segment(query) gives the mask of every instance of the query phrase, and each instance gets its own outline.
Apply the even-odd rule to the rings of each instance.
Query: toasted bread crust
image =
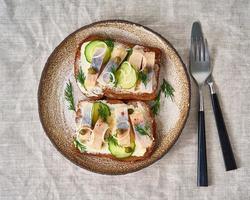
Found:
[[[95,96],[89,96],[86,94],[84,95],[88,97],[88,99],[95,100],[100,99],[104,96],[105,96],[112,99],[126,99],[147,100],[152,100],[156,98],[159,79],[160,67],[161,50],[157,48],[145,46],[143,46],[145,51],[154,51],[156,54],[156,60],[155,58],[156,63],[159,67],[155,69],[156,79],[156,86],[152,92],[150,93],[142,93],[126,92],[122,92],[118,90],[113,90],[115,89],[105,87],[103,90],[103,94],[102,94]],[[103,37],[94,35],[86,38],[79,44],[76,52],[74,66],[74,75],[76,80],[77,75],[79,71],[80,63],[81,47],[83,43],[93,40],[101,40],[108,39]],[[121,40],[114,40],[123,44],[124,44],[129,47],[133,47],[134,46],[138,44],[136,44],[128,43]],[[103,70],[104,66],[101,66],[101,71]]]
[[[144,155],[139,157],[135,156],[131,156],[127,158],[120,159],[115,157],[111,154],[103,154],[99,153],[95,154],[93,153],[89,153],[85,152],[81,153],[76,149],[77,152],[82,155],[83,154],[93,156],[111,158],[109,159],[117,160],[125,162],[133,162],[141,160],[145,160],[145,159],[149,158],[155,149],[156,144],[158,139],[157,137],[156,130],[156,123],[150,108],[149,105],[141,101],[132,100],[127,102],[128,105],[138,103],[136,102],[140,102],[147,110],[149,114],[150,118],[153,122],[152,126],[153,136],[154,139],[152,145],[149,147]],[[106,101],[111,104],[115,104],[124,103],[123,101],[119,100],[107,99]],[[90,101],[86,100],[82,100],[78,103],[86,101],[91,102],[96,102],[91,100]],[[76,118],[79,117],[81,116],[76,116]]]

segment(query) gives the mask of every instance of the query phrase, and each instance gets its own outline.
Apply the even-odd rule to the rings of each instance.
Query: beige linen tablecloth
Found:
[[[250,58],[249,54],[250,42],[250,4],[248,0],[197,1],[193,0],[185,1],[158,1],[144,0],[136,1],[132,0],[120,1],[57,1],[22,1],[0,0],[0,199],[72,199],[111,200],[140,199],[144,200],[169,199],[190,199],[194,200],[207,199],[229,200],[250,199],[250,85]],[[108,176],[91,173],[76,166],[61,155],[53,146],[45,134],[39,121],[37,101],[37,89],[41,73],[47,58],[56,46],[70,33],[87,24],[103,19],[124,19],[143,24],[158,32],[168,39],[178,51],[186,64],[188,63],[188,50],[192,21],[200,20],[209,43],[214,67],[214,76],[220,96],[221,104],[239,169],[234,171],[225,172],[224,165],[209,95],[207,89],[205,95],[209,188],[196,188],[197,122],[197,91],[192,81],[192,103],[189,118],[181,136],[176,144],[161,160],[149,167],[135,173],[121,176]]]

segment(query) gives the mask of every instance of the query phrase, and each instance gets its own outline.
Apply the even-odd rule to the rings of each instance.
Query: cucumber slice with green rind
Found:
[[[102,41],[99,40],[95,40],[90,42],[86,45],[84,53],[87,61],[90,63],[92,62],[92,59],[95,52],[97,48],[106,48],[105,56],[103,60],[103,63],[106,63],[109,59],[111,55],[112,48],[108,47],[106,43]]]
[[[136,86],[137,78],[138,80],[137,72],[131,65],[129,62],[126,61],[122,63],[122,64],[117,71],[115,76],[116,76],[117,83],[117,87],[119,87],[123,89],[128,89],[132,88]]]
[[[112,155],[115,157],[120,159],[129,157],[130,156],[133,154],[135,147],[135,143],[136,142],[132,141],[130,146],[129,147],[125,147],[119,146],[116,139],[112,136],[110,136],[110,138],[108,140],[108,146],[109,146],[108,148]]]
[[[100,117],[99,112],[100,107],[102,106],[106,113],[107,112],[110,116],[110,110],[107,104],[100,102],[95,102],[93,103],[92,114],[92,125],[94,126],[97,121],[99,118]]]

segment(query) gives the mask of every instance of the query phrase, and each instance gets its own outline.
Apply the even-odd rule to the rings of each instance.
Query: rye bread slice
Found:
[[[125,91],[121,89],[115,88],[116,87],[112,88],[106,86],[102,87],[103,92],[104,93],[96,96],[91,96],[86,93],[82,91],[85,96],[89,99],[94,100],[100,99],[104,96],[113,99],[125,99],[146,100],[152,100],[156,98],[157,94],[157,90],[159,82],[160,64],[161,54],[161,50],[157,48],[145,46],[143,46],[145,52],[154,51],[156,56],[155,59],[155,65],[154,69],[156,77],[156,83],[151,93],[142,92],[136,91],[133,92],[129,91]],[[79,72],[80,63],[81,51],[81,47],[83,43],[94,40],[103,40],[108,39],[100,36],[99,36],[92,36],[88,37],[79,44],[76,52],[74,66],[74,74],[75,78],[76,78]],[[113,41],[121,43],[131,48],[136,45],[140,45],[138,44],[134,44],[125,42],[121,40],[115,40]],[[105,66],[105,65],[102,65],[99,75],[103,70]]]
[[[144,155],[142,156],[131,156],[127,158],[120,159],[115,157],[110,153],[111,154],[92,153],[84,152],[80,154],[82,154],[100,157],[104,157],[109,158],[115,160],[123,161],[128,162],[133,162],[141,160],[144,160],[150,157],[154,150],[157,143],[157,139],[156,128],[156,123],[150,108],[149,105],[141,101],[137,101],[134,100],[125,102],[127,105],[132,105],[136,106],[137,103],[140,103],[146,111],[148,114],[149,120],[152,121],[151,127],[152,133],[152,135],[154,139],[151,146],[147,148],[147,149]],[[114,104],[124,103],[124,102],[120,100],[106,99],[107,103]],[[81,112],[79,112],[79,107],[77,104],[76,119],[82,118],[81,117]],[[90,102],[96,102],[91,100],[90,101],[86,100],[81,100],[78,104],[81,102],[87,101]],[[132,128],[133,134],[135,134]],[[77,148],[76,151],[78,151]]]

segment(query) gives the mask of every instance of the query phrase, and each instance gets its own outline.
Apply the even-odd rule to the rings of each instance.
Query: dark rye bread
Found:
[[[139,157],[135,156],[131,156],[127,158],[120,159],[115,157],[110,153],[111,154],[103,154],[99,153],[93,154],[95,153],[88,153],[86,152],[80,153],[77,149],[75,150],[79,152],[79,154],[83,154],[93,156],[109,158],[115,160],[123,161],[128,162],[133,162],[141,160],[144,160],[150,157],[155,148],[157,141],[156,127],[156,123],[150,108],[149,105],[141,101],[135,101],[134,100],[125,102],[127,105],[134,105],[138,102],[140,102],[147,111],[149,114],[150,120],[152,120],[152,126],[153,136],[154,140],[151,146],[152,147],[147,148],[147,150],[144,155]],[[107,103],[114,104],[124,103],[123,101],[117,100],[109,99],[108,98]],[[78,112],[79,107],[77,105],[76,119],[80,118],[80,112]],[[134,132],[132,128],[132,137],[134,137]],[[87,100],[83,100],[78,103],[85,101]],[[94,101],[88,101],[91,102],[96,102]]]
[[[154,51],[156,56],[155,61],[156,67],[154,67],[155,72],[156,76],[156,84],[153,89],[154,90],[150,93],[134,92],[127,91],[123,91],[120,89],[116,88],[104,87],[103,90],[103,94],[99,95],[95,97],[92,96],[87,98],[93,100],[100,99],[104,96],[105,96],[112,99],[125,99],[146,100],[152,100],[156,98],[159,79],[160,65],[161,54],[161,50],[157,48],[145,46],[143,46],[145,52]],[[74,72],[75,78],[76,78],[79,71],[80,57],[81,51],[81,47],[83,43],[94,40],[102,40],[109,39],[104,37],[96,36],[92,36],[88,37],[79,44],[76,53],[74,67]],[[125,42],[121,40],[115,40],[113,41],[121,43],[131,48],[138,44],[134,44]],[[101,68],[101,72],[99,74],[103,71],[103,70],[105,66],[104,64]]]

